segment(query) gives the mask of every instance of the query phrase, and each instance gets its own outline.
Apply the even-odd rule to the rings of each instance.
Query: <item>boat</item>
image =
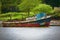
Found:
[[[44,26],[44,27],[49,27],[52,16],[47,16],[45,17],[44,15],[43,16],[40,16],[41,14],[40,15],[38,14],[37,16],[31,18],[26,18],[26,20],[25,21],[16,21],[16,22],[13,21],[13,22],[10,22],[10,21],[7,22],[7,21],[6,22],[3,22],[3,27],[41,27]],[[33,19],[33,18],[35,18]],[[37,18],[37,19],[36,19]],[[35,20],[34,20],[35,19]]]

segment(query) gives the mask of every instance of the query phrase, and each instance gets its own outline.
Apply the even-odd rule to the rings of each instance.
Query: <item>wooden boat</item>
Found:
[[[11,21],[5,22],[3,22],[3,27],[39,27],[44,26],[48,27],[50,23],[51,19],[53,16],[46,16],[45,13],[39,13],[41,14],[37,14],[37,15],[33,17],[28,18],[27,17],[25,21],[17,21],[13,22],[15,21],[9,22]]]
[[[47,16],[46,18],[44,17],[39,20],[35,20],[27,21],[22,21],[10,22],[3,22],[3,27],[39,27],[43,26],[48,27],[50,23],[51,19],[52,16]]]

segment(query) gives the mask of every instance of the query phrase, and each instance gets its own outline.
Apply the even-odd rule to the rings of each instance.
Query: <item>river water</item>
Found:
[[[58,26],[49,26],[51,27],[43,28],[6,28],[0,27],[0,40],[60,40],[60,27]]]

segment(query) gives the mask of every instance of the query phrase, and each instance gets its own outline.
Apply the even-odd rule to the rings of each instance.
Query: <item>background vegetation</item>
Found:
[[[48,15],[54,15],[54,13],[57,13],[57,15],[55,15],[60,17],[60,9],[59,11],[60,4],[60,0],[0,0],[0,20],[6,21],[9,20],[24,20],[25,18],[34,16],[39,13],[42,12],[44,12]],[[56,7],[58,8],[55,8]]]

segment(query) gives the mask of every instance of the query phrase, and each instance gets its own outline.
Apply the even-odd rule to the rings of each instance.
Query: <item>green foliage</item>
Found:
[[[60,7],[60,0],[43,0],[43,2],[52,6],[53,7]]]
[[[57,14],[55,15],[60,17],[60,7],[56,7],[55,6],[54,11],[54,12]]]
[[[27,18],[29,14],[29,16],[34,16],[35,15],[35,13],[37,14],[39,12],[40,13],[40,12],[44,12],[48,14],[53,14],[53,12],[55,11],[57,14],[56,16],[60,16],[60,14],[58,14],[58,10],[56,9],[56,11],[52,9],[52,7],[50,5],[52,5],[52,6],[60,6],[60,1],[59,0],[58,1],[56,0],[54,1],[54,0],[2,0],[2,5],[0,1],[0,13],[1,13],[1,6],[3,10],[4,8],[7,8],[5,10],[7,9],[7,10],[9,10],[9,11],[12,10],[12,8],[11,7],[13,7],[13,9],[14,9],[18,7],[21,12],[18,13],[18,12],[9,12],[5,14],[2,14],[0,15],[0,20],[9,20],[12,19],[13,21],[14,19],[18,19],[21,20],[22,18]],[[46,5],[46,4],[42,4],[42,1],[44,1],[44,3],[50,4],[49,5]],[[49,2],[49,1],[51,1]],[[59,1],[59,2],[58,1]],[[56,4],[55,4],[56,3]],[[59,12],[60,13],[60,12]]]
[[[38,13],[43,12],[49,14],[49,13],[53,13],[53,10],[51,6],[49,5],[43,4],[39,4],[39,5],[35,7],[32,11],[37,12],[35,13],[40,12]]]
[[[60,7],[54,7],[54,12],[56,13],[60,13]]]
[[[1,12],[1,7],[2,5],[0,0],[0,2],[0,14]]]
[[[32,8],[33,8],[42,2],[40,1],[42,0],[23,0],[21,4],[18,5],[18,8],[22,11],[27,12],[29,18],[30,15],[30,12]]]
[[[1,0],[3,5],[6,5],[4,6],[11,4],[12,5],[16,5],[20,3],[20,0]]]
[[[9,20],[15,20],[16,19],[21,20],[27,18],[27,13],[25,12],[18,12],[20,13],[16,12],[8,12],[10,13],[1,14],[0,16],[0,20],[6,21]],[[33,16],[35,14],[32,12],[31,11],[30,16]]]
[[[2,12],[3,12],[7,11],[5,12],[12,10],[13,7],[13,9],[17,8],[17,6],[20,2],[22,0],[1,0],[2,4]]]
[[[40,0],[22,0],[21,4],[18,5],[19,9],[23,11],[28,11],[29,9],[29,11],[41,2]]]

